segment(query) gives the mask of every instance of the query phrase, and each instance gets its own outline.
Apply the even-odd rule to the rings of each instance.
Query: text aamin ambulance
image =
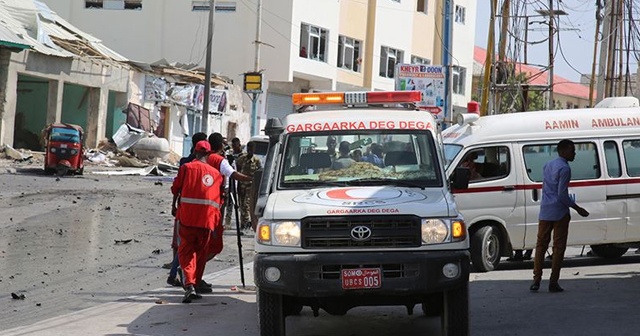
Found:
[[[465,226],[454,204],[444,172],[441,140],[432,114],[404,107],[384,108],[382,104],[412,103],[422,99],[419,91],[294,94],[294,105],[334,106],[334,110],[312,111],[287,115],[283,126],[277,118],[268,120],[265,132],[271,139],[260,188],[256,212],[260,218],[257,230],[254,275],[257,287],[261,335],[283,335],[285,331],[284,317],[299,313],[303,306],[310,306],[317,317],[320,308],[333,315],[344,315],[350,308],[366,305],[406,305],[410,314],[415,304],[421,304],[425,315],[441,315],[445,335],[468,335],[468,311],[469,245]]]
[[[469,228],[471,243],[471,257],[474,267],[481,271],[491,271],[497,266],[502,256],[511,256],[513,250],[534,249],[536,243],[543,165],[557,156],[556,145],[561,139],[572,139],[577,147],[575,161],[569,163],[572,169],[572,179],[569,186],[569,194],[591,214],[586,219],[574,215],[569,232],[568,245],[591,246],[593,254],[607,258],[620,257],[631,247],[640,247],[640,108],[599,108],[516,113],[481,117],[469,114],[460,115],[460,124],[446,129],[443,133],[447,170],[450,174],[461,165],[473,167],[475,171],[467,189],[454,190],[456,202]],[[608,101],[609,105],[616,106],[615,102]]]

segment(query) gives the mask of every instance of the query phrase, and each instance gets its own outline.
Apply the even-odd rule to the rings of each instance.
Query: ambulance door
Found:
[[[627,184],[626,185],[626,200],[628,221],[626,235],[626,241],[640,241],[640,137],[634,138],[626,138],[622,140],[622,151],[624,159],[625,172]]]
[[[511,144],[492,144],[467,148],[457,157],[462,158],[456,163],[456,167],[464,166],[472,170],[472,179],[469,184],[469,188],[464,190],[455,190],[454,196],[459,209],[467,223],[472,226],[481,221],[493,222],[505,226],[509,234],[511,243],[516,247],[522,245],[525,227],[518,225],[523,222],[524,208],[516,206],[517,202],[522,199],[521,191],[517,190],[517,177],[513,162],[513,150]]]
[[[570,210],[571,220],[567,245],[586,245],[602,243],[606,237],[607,227],[605,203],[606,205],[606,188],[603,188],[604,178],[600,168],[600,161],[595,141],[575,141],[576,151],[575,161],[569,163],[572,170],[572,178],[569,189],[569,195],[581,206],[590,211],[590,216],[586,218],[581,217],[572,209]],[[535,247],[537,232],[543,176],[543,167],[545,163],[557,157],[557,141],[526,144],[521,145],[525,167],[525,196],[526,236],[525,241],[527,246]]]
[[[606,242],[619,242],[624,241],[627,227],[627,201],[626,197],[627,191],[626,179],[623,175],[620,144],[614,140],[604,140],[600,142],[603,149],[604,157],[604,168],[602,170],[606,180],[606,222],[607,220]]]

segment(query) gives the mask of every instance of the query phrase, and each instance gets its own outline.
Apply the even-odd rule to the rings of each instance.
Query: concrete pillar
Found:
[[[11,68],[11,58],[12,52],[4,48],[0,48],[0,145],[4,144],[13,145],[14,129],[17,98],[17,87],[18,75],[16,71]]]
[[[109,90],[105,88],[90,88],[88,96],[87,128],[85,131],[85,146],[89,148],[93,148],[97,147],[99,141],[101,140],[106,128],[106,119],[108,104],[108,98]]]
[[[56,122],[60,122],[61,121],[63,101],[64,81],[60,80],[49,80],[48,99],[47,106],[47,110],[46,125]]]

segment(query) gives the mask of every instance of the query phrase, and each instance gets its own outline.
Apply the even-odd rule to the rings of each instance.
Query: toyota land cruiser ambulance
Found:
[[[469,228],[471,243],[471,257],[474,268],[483,271],[491,271],[497,266],[502,256],[511,256],[513,250],[535,249],[544,164],[557,156],[556,145],[561,139],[571,139],[576,145],[576,159],[569,163],[572,169],[572,179],[569,186],[569,192],[579,204],[590,212],[589,217],[572,216],[567,245],[590,245],[593,254],[607,258],[620,257],[631,247],[640,247],[640,107],[619,107],[619,103],[609,100],[606,108],[593,108],[516,113],[482,117],[472,114],[460,114],[459,124],[443,130],[444,147],[448,174],[452,175],[455,168],[468,163],[472,159],[476,175],[465,189],[454,190],[455,200]]]
[[[310,307],[316,317],[321,309],[332,315],[344,315],[352,307],[379,305],[404,305],[411,315],[415,305],[420,304],[426,315],[441,315],[444,335],[468,335],[468,313],[469,244],[466,228],[453,200],[445,174],[441,140],[436,122],[430,113],[416,110],[413,104],[422,99],[419,91],[294,94],[293,101],[301,110],[314,105],[318,110],[289,114],[282,123],[277,119],[268,120],[265,132],[270,140],[265,169],[261,176],[256,212],[259,218],[256,234],[254,273],[259,311],[260,332],[262,336],[285,335],[285,316],[298,314],[304,306]],[[465,185],[463,168],[456,184]]]

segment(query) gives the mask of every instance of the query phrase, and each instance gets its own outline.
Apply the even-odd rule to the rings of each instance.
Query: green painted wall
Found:
[[[89,88],[73,84],[66,84],[65,82],[64,86],[62,112],[61,122],[65,123],[69,123],[81,126],[86,132],[87,126],[87,119],[88,93],[88,89]]]
[[[48,81],[34,77],[19,75],[18,78],[17,97],[16,114],[16,120],[14,138],[14,147],[19,148],[29,148],[33,150],[41,150],[42,148],[39,144],[42,130],[45,127],[47,110],[48,88],[49,88]],[[20,131],[20,129],[24,129],[29,132]]]
[[[110,91],[109,94],[107,114],[106,127],[104,137],[108,139],[111,139],[113,135],[122,124],[126,122],[126,116],[123,112],[121,107],[115,105],[116,97],[116,93]]]

